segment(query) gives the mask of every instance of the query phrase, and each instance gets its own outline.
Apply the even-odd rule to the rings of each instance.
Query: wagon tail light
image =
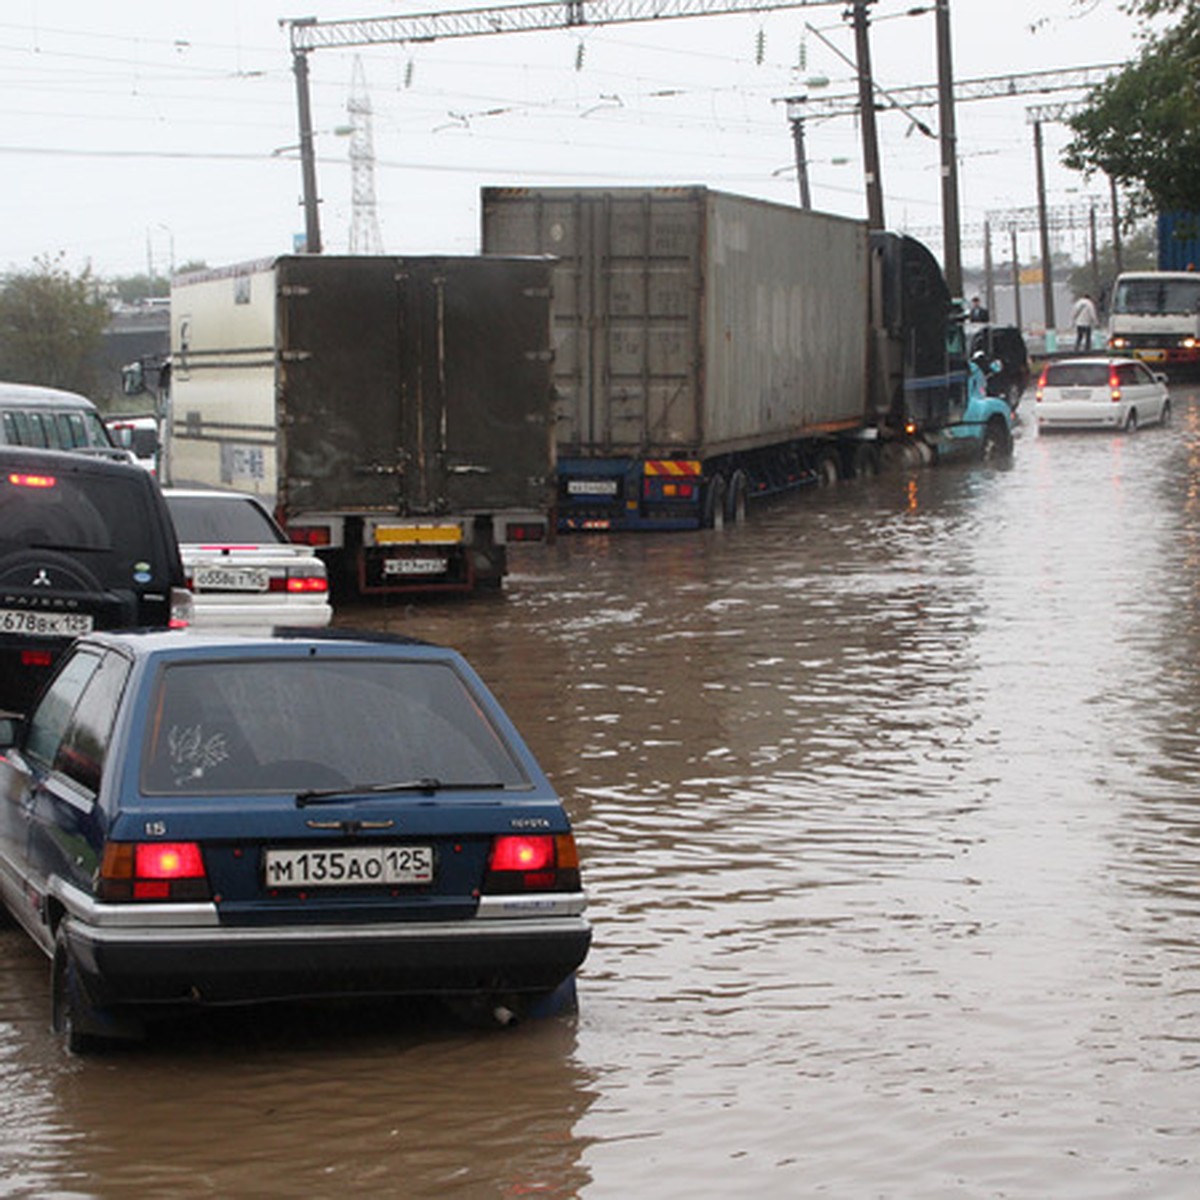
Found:
[[[275,593],[300,594],[326,594],[328,590],[327,576],[322,572],[315,573],[308,569],[296,571],[288,569],[286,575],[272,576],[269,581],[269,591]]]
[[[581,888],[578,853],[574,837],[570,834],[553,835],[514,835],[498,836],[493,840],[482,890],[486,894],[507,894],[542,891],[578,892]]]
[[[200,847],[196,842],[162,842],[144,843],[110,842],[105,845],[98,883],[98,896],[104,902],[121,902],[205,901],[212,897]]]
[[[1121,389],[1116,372],[1110,372],[1109,381],[1108,380],[1112,402],[1117,403],[1121,401]]]
[[[1035,392],[1035,402],[1039,403],[1042,402],[1047,380],[1047,371],[1043,370],[1038,379]]]

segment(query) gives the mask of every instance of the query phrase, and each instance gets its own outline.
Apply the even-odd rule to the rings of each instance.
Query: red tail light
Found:
[[[546,539],[546,526],[541,523],[512,523],[507,526],[507,535],[509,540],[515,542],[542,541]]]
[[[47,475],[14,472],[9,474],[8,479],[9,483],[15,486],[38,488],[56,488],[56,477]]]
[[[574,837],[569,834],[557,835],[521,835],[499,836],[493,840],[483,891],[490,894],[536,891],[578,891],[580,887],[579,859]]]
[[[1035,402],[1042,403],[1044,390],[1047,382],[1047,370],[1043,369],[1038,379],[1035,394]]]
[[[1115,370],[1110,372],[1108,384],[1109,383],[1111,398],[1112,402],[1120,402],[1121,398],[1121,389],[1117,374]]]
[[[100,872],[99,899],[111,902],[134,901],[196,901],[209,899],[211,895],[200,847],[196,842],[106,843]]]
[[[288,526],[286,530],[289,539],[292,543],[316,547],[329,545],[331,541],[331,533],[327,527],[319,526],[312,527],[298,526]]]
[[[47,668],[53,665],[54,657],[51,651],[29,650],[23,650],[20,654],[20,661],[23,666],[43,668]]]

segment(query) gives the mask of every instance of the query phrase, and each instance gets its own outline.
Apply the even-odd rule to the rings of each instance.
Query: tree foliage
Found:
[[[1090,175],[1098,171],[1108,175],[1127,191],[1137,211],[1200,210],[1200,4],[1195,0],[1132,0],[1127,10],[1146,18],[1171,14],[1179,19],[1169,29],[1146,40],[1137,58],[1127,68],[1092,91],[1085,107],[1069,121],[1075,135],[1063,154],[1065,164]]]
[[[52,258],[45,256],[35,259],[34,270],[9,276],[0,288],[0,379],[61,388],[90,395],[94,390],[96,365],[109,315],[106,304],[96,296],[96,284],[89,267],[75,275],[65,266],[62,255]]]

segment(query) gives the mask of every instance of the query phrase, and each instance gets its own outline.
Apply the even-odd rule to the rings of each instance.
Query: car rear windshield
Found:
[[[179,542],[189,544],[236,544],[247,545],[274,544],[283,540],[274,523],[253,500],[236,497],[180,496],[168,494],[167,501]]]
[[[1105,363],[1068,363],[1048,366],[1046,376],[1046,385],[1052,387],[1107,387],[1109,380],[1109,366]]]
[[[157,513],[148,503],[149,477],[108,475],[99,473],[42,471],[6,466],[0,473],[0,559],[26,549],[55,550],[79,559],[106,587],[163,586],[170,579],[166,543]]]
[[[443,785],[526,787],[528,780],[515,756],[457,672],[445,662],[338,658],[259,659],[173,664],[161,672],[147,733],[142,782],[144,792],[160,794],[216,794],[436,780]]]

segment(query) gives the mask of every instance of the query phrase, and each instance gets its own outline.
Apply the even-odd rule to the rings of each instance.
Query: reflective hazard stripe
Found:
[[[698,478],[702,475],[701,462],[689,460],[647,460],[644,464],[644,475],[648,477],[653,476],[666,476],[675,477]]]

